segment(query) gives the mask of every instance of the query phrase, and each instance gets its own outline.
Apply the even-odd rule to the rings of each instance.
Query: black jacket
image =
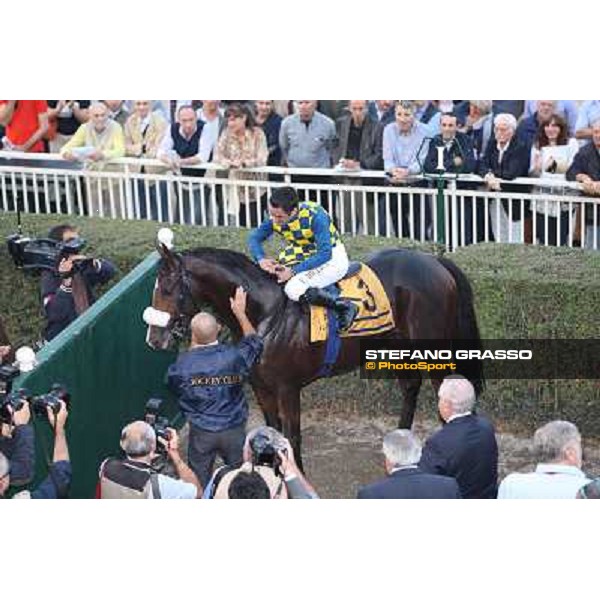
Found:
[[[444,151],[444,167],[447,172],[452,173],[473,173],[475,170],[476,162],[472,142],[468,135],[458,132],[450,147]],[[445,145],[441,134],[435,136],[430,144],[424,166],[426,173],[436,173],[438,160],[437,148]],[[454,163],[454,159],[458,157],[462,159],[463,163],[459,168]]]
[[[409,468],[396,471],[383,479],[363,487],[359,489],[357,497],[361,499],[456,499],[461,498],[458,485],[454,478],[427,473],[419,468]]]
[[[359,154],[361,168],[368,170],[383,170],[383,153],[382,149],[383,127],[368,115],[363,123]],[[347,115],[340,118],[336,121],[336,126],[338,141],[338,145],[334,151],[334,163],[338,163],[341,158],[346,158],[351,120],[351,115]]]
[[[44,331],[44,339],[49,341],[55,337],[73,321],[77,318],[75,303],[71,293],[60,288],[62,280],[55,271],[46,270],[42,272],[41,293],[44,310],[47,321],[47,325]],[[101,258],[99,271],[91,261],[85,263],[80,271],[84,279],[90,305],[95,301],[93,287],[108,281],[114,276],[116,270],[112,263]]]
[[[490,138],[479,168],[480,174],[482,177],[491,172],[497,177],[502,179],[509,180],[519,177],[528,177],[530,157],[529,150],[525,144],[514,135],[503,155],[501,163],[499,160],[499,154],[495,137]],[[513,190],[517,186],[511,186]],[[505,186],[507,191],[509,186]]]
[[[279,144],[279,135],[282,119],[278,114],[273,112],[269,116],[261,126],[266,138],[268,150],[268,157],[267,166],[281,166],[282,156]]]
[[[566,179],[570,181],[575,181],[578,174],[585,174],[591,177],[595,181],[600,181],[600,153],[592,141],[581,148],[575,156],[571,165],[566,174]],[[592,205],[588,204],[585,211],[585,219],[588,224],[593,224],[593,209]],[[600,223],[600,206],[596,206],[597,222]]]
[[[493,425],[486,419],[480,416],[471,414],[457,418],[446,424],[428,439],[423,449],[420,466],[425,472],[454,477],[457,481],[463,498],[496,498],[497,490],[498,449]]]
[[[510,180],[520,177],[527,177],[529,174],[530,150],[525,143],[520,140],[514,135],[503,155],[501,163],[499,159],[499,153],[495,137],[490,138],[479,168],[479,173],[482,177],[491,172],[499,179]],[[530,189],[526,186],[518,185],[502,184],[501,191],[513,193],[529,193]],[[512,200],[512,220],[517,221],[521,219],[521,200]],[[509,203],[508,199],[503,199],[502,204],[508,216],[509,213]],[[526,208],[529,203],[525,203]]]

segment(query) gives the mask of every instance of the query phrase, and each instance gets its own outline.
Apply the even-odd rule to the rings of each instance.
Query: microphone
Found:
[[[425,166],[421,159],[421,153],[426,143],[429,144],[434,138],[430,136],[427,136],[423,138],[417,151],[416,160],[419,166],[420,170],[419,175],[424,175],[425,171]]]
[[[457,134],[456,134],[453,141],[453,145],[456,145],[461,161],[460,166],[458,166],[458,173],[463,173],[464,167],[466,160],[466,154],[464,149],[459,139]]]

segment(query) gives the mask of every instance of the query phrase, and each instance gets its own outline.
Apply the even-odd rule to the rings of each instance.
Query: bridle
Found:
[[[175,306],[176,306],[177,315],[172,314],[165,329],[171,334],[174,340],[178,342],[185,338],[189,331],[191,320],[196,311],[198,304],[192,293],[192,273],[185,267],[181,255],[173,253],[177,263],[177,270],[169,275],[175,282],[166,290],[159,284],[160,292],[170,297],[173,289],[178,284],[178,292]],[[282,316],[286,309],[287,301],[281,301],[275,312],[256,326],[264,339],[271,334],[281,320]],[[252,287],[251,282],[247,282],[244,286],[246,290]],[[191,307],[191,311],[185,309]]]
[[[184,266],[180,256],[177,254],[179,268],[178,269],[176,282],[179,289],[176,302],[177,316],[171,316],[166,328],[176,341],[180,341],[184,339],[189,330],[191,320],[193,313],[185,312],[186,303],[190,303],[194,308],[196,304],[191,291],[191,274]],[[171,292],[162,291],[161,292],[169,296]]]

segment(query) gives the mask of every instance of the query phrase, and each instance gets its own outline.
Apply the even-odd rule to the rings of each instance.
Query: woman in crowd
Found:
[[[568,139],[568,126],[566,122],[561,116],[554,114],[550,119],[541,125],[531,151],[530,176],[551,180],[565,180],[565,174],[579,148],[577,141],[573,138]],[[536,237],[540,244],[559,245],[567,245],[568,237],[570,219],[569,204],[550,201],[539,200],[531,204],[535,213]],[[566,189],[562,187],[541,186],[533,190],[539,194],[564,194]]]
[[[228,170],[228,178],[235,181],[246,180],[254,181],[266,179],[264,175],[243,172],[239,169],[266,166],[268,157],[268,149],[265,135],[262,129],[256,126],[253,116],[248,106],[233,102],[226,111],[227,126],[219,138],[215,155],[214,162]],[[255,184],[238,184],[226,186],[225,195],[227,210],[231,224],[236,224],[235,214],[239,216],[239,226],[254,226],[258,225],[257,212],[262,212],[262,207],[257,206],[257,198],[260,198],[260,191]]]

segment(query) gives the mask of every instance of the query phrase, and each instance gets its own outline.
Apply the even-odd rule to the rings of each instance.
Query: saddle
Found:
[[[362,263],[357,261],[352,261],[349,263],[348,272],[335,284],[339,289],[339,284],[343,281],[350,278],[359,273],[362,267]]]
[[[342,298],[353,301],[358,305],[359,311],[350,328],[339,335],[343,338],[347,337],[364,336],[380,334],[395,328],[394,316],[389,299],[378,277],[372,269],[364,263],[356,262],[351,262],[348,270],[345,276],[330,288]],[[328,311],[323,307],[310,305],[310,343],[327,341],[328,333]]]

